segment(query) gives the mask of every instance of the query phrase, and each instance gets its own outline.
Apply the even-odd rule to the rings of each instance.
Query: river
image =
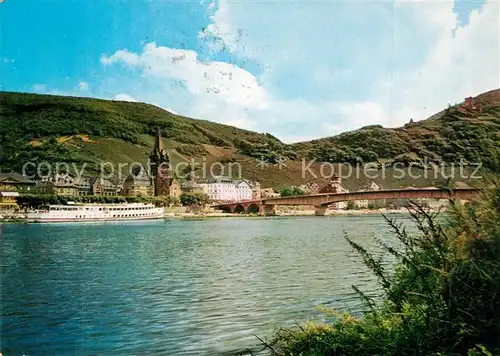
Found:
[[[4,356],[17,355],[236,355],[248,348],[254,349],[260,344],[255,335],[264,338],[269,337],[275,328],[309,320],[324,321],[324,316],[317,308],[322,306],[359,313],[362,305],[350,286],[354,284],[371,295],[378,295],[376,281],[344,238],[344,232],[378,256],[383,253],[375,239],[391,243],[395,240],[382,216],[334,216],[328,217],[215,218],[211,219],[112,223],[97,223],[1,225],[1,289],[0,350]],[[384,260],[389,264],[394,261],[385,253]]]

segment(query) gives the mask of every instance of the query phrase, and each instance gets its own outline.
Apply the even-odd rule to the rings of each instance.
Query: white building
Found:
[[[219,176],[202,181],[198,183],[198,184],[206,195],[207,194],[210,200],[220,202],[235,202],[252,200],[253,194],[252,184],[245,180],[234,181],[228,177]]]
[[[224,202],[228,202],[235,201],[237,197],[236,191],[236,187],[233,181],[228,177],[217,176],[213,178],[202,181],[198,183],[202,188],[204,193],[213,201]]]
[[[376,205],[375,201],[362,200],[358,200],[354,203],[360,208],[364,208],[362,209],[368,208],[369,204]],[[372,181],[371,182],[371,183],[366,187],[359,190],[366,191],[377,191],[381,190],[381,186]],[[385,204],[382,200],[381,202],[380,200],[379,205],[385,205]]]
[[[346,209],[348,203],[345,201],[341,201],[343,202],[339,202],[331,204],[330,207],[332,209]],[[343,187],[339,181],[339,183],[337,187],[337,193],[349,193],[349,190]]]
[[[246,181],[245,180],[235,181],[236,195],[236,201],[245,201],[252,200],[253,196],[252,188],[250,184]]]

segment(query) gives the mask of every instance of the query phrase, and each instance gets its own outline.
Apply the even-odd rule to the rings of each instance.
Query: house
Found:
[[[320,188],[318,184],[316,183],[307,183],[309,184],[304,184],[300,186],[299,185],[299,189],[303,191],[306,194],[318,194],[320,190]]]
[[[347,189],[343,188],[341,182],[341,178],[339,175],[335,175],[332,180],[323,186],[324,187],[319,190],[319,193],[346,193],[350,192]],[[347,202],[336,202],[338,203],[334,203],[329,206],[332,209],[343,209],[347,208]]]
[[[228,177],[222,176],[217,176],[210,179],[206,179],[198,183],[202,188],[204,193],[208,195],[208,196],[211,201],[224,202],[231,202],[238,201],[238,195],[236,190],[236,186],[232,179]]]
[[[261,187],[260,182],[257,181],[253,182],[249,180],[244,180],[249,186],[251,190],[252,193],[251,200],[260,200],[261,198]]]
[[[261,189],[261,198],[273,198],[280,197],[280,193],[276,191],[272,188],[263,188],[265,189]]]
[[[113,196],[117,195],[120,189],[121,188],[108,180],[100,177],[73,177],[67,174],[60,174],[38,183],[37,188],[40,193],[70,196],[85,196],[90,195]]]
[[[355,201],[355,203],[359,208],[363,208],[365,209],[369,207],[370,206],[383,206],[385,205],[385,201],[377,200],[379,201],[360,200]],[[382,187],[374,182],[372,180],[369,185],[358,190],[363,191],[377,191],[382,189]]]
[[[199,184],[193,181],[189,181],[181,185],[182,191],[184,193],[203,194],[204,192],[203,187]]]
[[[176,179],[172,179],[170,183],[169,190],[169,196],[179,198],[182,194],[182,187],[180,182]]]
[[[37,189],[40,193],[49,194],[61,195],[66,196],[74,196],[78,195],[76,185],[80,186],[83,184],[76,183],[74,178],[66,174],[60,174],[41,181],[37,183]]]
[[[79,190],[79,195],[88,195],[89,191],[93,195],[111,196],[115,196],[119,194],[121,187],[113,183],[109,180],[98,177],[90,178],[85,179],[85,186],[83,190]],[[88,189],[90,186],[90,190]]]
[[[236,192],[236,201],[248,201],[252,200],[253,194],[252,188],[248,182],[244,180],[234,181]]]
[[[128,196],[154,196],[154,187],[152,179],[148,173],[144,169],[140,168],[135,170],[129,175],[127,176],[122,185],[121,195]]]
[[[316,183],[308,183],[307,185],[309,189],[311,195],[312,194],[318,194],[320,190],[320,188],[318,184]]]
[[[16,210],[20,207],[17,204],[16,198],[19,197],[19,192],[15,191],[0,191],[0,212],[3,211],[7,211]]]
[[[23,175],[16,173],[0,173],[0,191],[30,191],[34,189],[36,185],[36,182]]]
[[[199,181],[196,185],[196,189],[201,189],[203,193],[207,195],[211,201],[224,202],[234,202],[256,200],[260,199],[261,196],[260,191],[260,183],[258,182],[253,183],[248,180],[239,180],[233,181],[230,177],[222,176],[216,176],[212,178]],[[192,183],[185,186],[184,190],[193,189]]]
[[[252,192],[252,200],[260,200],[261,198],[261,187],[260,182],[256,181],[255,183],[251,184]]]

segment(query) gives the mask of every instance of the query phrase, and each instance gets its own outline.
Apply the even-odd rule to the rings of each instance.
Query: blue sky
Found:
[[[372,124],[398,126],[412,119],[423,119],[450,104],[499,86],[499,5],[493,1],[430,2],[377,0],[367,1],[206,1],[6,0],[0,7],[2,30],[1,45],[1,90],[86,96],[148,102],[187,116],[225,123],[262,132],[270,132],[288,142],[326,136]]]

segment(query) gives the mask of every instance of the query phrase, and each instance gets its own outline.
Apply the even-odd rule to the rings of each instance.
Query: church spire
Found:
[[[161,134],[160,129],[158,126],[154,146],[153,153],[161,155],[164,153],[164,149]]]
[[[166,151],[163,144],[160,128],[158,127],[153,150],[150,155],[149,160],[150,171],[152,176],[153,184],[154,186],[155,196],[169,195],[170,187],[172,180],[172,174],[170,170],[168,153]]]

